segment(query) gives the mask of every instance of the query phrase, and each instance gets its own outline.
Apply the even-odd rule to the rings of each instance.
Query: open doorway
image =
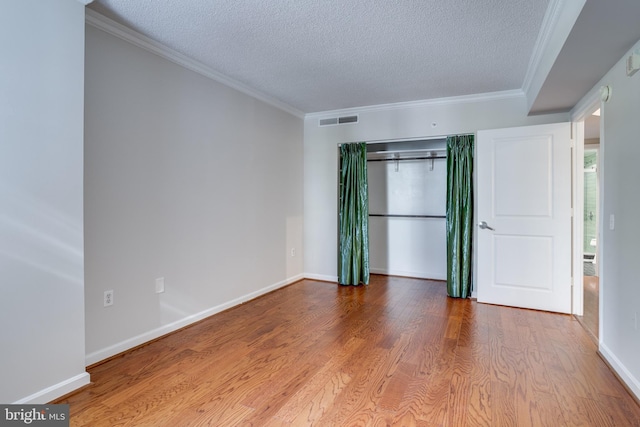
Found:
[[[600,233],[600,176],[599,172],[600,156],[600,120],[599,109],[593,114],[589,115],[584,122],[583,179],[583,206],[582,210],[583,226],[582,259],[583,267],[582,271],[583,303],[582,315],[576,316],[591,335],[598,341],[599,333],[599,291],[600,283],[598,261],[600,257],[599,250],[601,246],[599,237]]]

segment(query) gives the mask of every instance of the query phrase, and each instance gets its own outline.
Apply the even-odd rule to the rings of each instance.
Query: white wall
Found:
[[[625,63],[628,53],[607,73],[591,92],[597,91],[600,86],[609,85],[613,88],[610,101],[601,105],[602,137],[600,142],[601,168],[601,195],[602,211],[600,227],[601,233],[600,276],[601,298],[600,351],[640,399],[640,290],[637,261],[640,257],[640,228],[637,223],[640,210],[640,193],[635,189],[640,180],[640,146],[639,142],[640,126],[640,72],[630,78],[625,75]],[[610,215],[615,215],[615,229],[610,231],[609,224]],[[592,96],[588,93],[580,104]],[[634,48],[640,49],[640,40]]]
[[[83,187],[83,136],[84,6],[76,0],[5,0],[0,3],[0,173],[0,322],[0,403],[45,403],[88,383],[89,378],[84,369],[84,330]]]
[[[470,133],[478,130],[568,121],[568,114],[561,114],[527,117],[526,101],[522,93],[508,93],[502,94],[390,106],[356,109],[307,115],[305,119],[304,134],[304,271],[307,276],[332,281],[337,281],[337,190],[338,144],[348,142],[425,138]],[[359,122],[355,124],[319,127],[318,118],[359,114]]]
[[[372,273],[446,280],[446,222],[445,218],[389,217],[371,216],[369,220],[370,268]],[[370,214],[423,215],[444,216],[446,212],[446,158],[430,160],[387,161],[369,161],[367,165]]]
[[[86,63],[85,206],[87,364],[92,363],[302,277],[302,200],[303,120],[88,25]],[[114,306],[103,308],[103,291],[114,289]],[[155,294],[155,278],[164,277],[166,293]],[[290,257],[293,246],[298,249],[295,257]]]

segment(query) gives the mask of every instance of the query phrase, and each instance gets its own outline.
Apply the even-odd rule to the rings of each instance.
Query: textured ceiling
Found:
[[[193,59],[230,78],[305,113],[373,105],[521,89],[549,0],[235,0],[96,0],[88,7]]]

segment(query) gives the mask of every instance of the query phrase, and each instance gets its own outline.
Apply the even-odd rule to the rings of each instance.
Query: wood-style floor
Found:
[[[583,276],[583,316],[576,316],[582,324],[592,336],[597,343],[599,331],[599,276]]]
[[[219,314],[197,324],[89,369],[93,385],[57,403],[70,403],[71,426],[435,426],[640,426],[640,408],[596,353],[596,346],[573,316],[479,304],[470,300],[448,299],[443,282],[373,275],[369,287],[341,287],[335,284],[305,280]]]

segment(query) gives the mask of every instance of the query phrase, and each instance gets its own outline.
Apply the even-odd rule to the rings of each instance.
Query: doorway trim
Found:
[[[573,237],[572,250],[572,277],[573,281],[572,304],[572,314],[579,316],[583,315],[584,300],[583,277],[583,257],[584,221],[582,213],[584,208],[584,126],[584,119],[572,122],[573,143],[572,168],[573,193],[572,208],[573,213],[572,218],[572,233]]]
[[[573,148],[572,159],[572,173],[573,187],[572,204],[573,209],[572,232],[573,236],[572,255],[573,277],[572,308],[572,315],[583,316],[584,300],[583,275],[583,257],[584,223],[583,217],[584,203],[584,153],[585,127],[584,122],[586,118],[599,108],[603,112],[603,103],[600,97],[600,91],[592,90],[588,97],[575,109],[571,112]],[[599,291],[599,326],[598,341],[601,342],[602,332],[602,286],[603,280],[601,276],[602,268],[602,257],[600,256],[598,267],[600,284]],[[602,213],[603,187],[603,175],[601,169],[599,173],[600,181],[600,194],[598,210]],[[598,247],[602,248],[602,242],[600,238],[603,222],[601,214],[598,220]],[[602,117],[601,115],[599,161],[600,165],[603,152],[602,127]]]

